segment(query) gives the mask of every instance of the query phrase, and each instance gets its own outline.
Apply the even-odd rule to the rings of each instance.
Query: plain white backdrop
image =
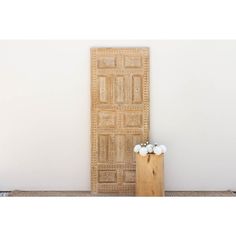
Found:
[[[235,126],[236,114],[234,107],[236,84],[235,80],[236,74],[236,41],[199,40],[193,41],[189,40],[121,41],[0,41],[0,107],[1,111],[0,122],[0,190],[90,190],[90,47],[98,46],[117,47],[149,46],[151,55],[150,62],[150,98],[151,114],[150,137],[152,142],[156,141],[167,145],[168,149],[165,161],[165,184],[167,190],[236,190],[235,151],[236,142],[235,135],[236,130]]]

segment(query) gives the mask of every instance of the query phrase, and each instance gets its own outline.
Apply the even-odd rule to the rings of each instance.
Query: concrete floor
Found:
[[[113,195],[105,194],[107,195],[96,194],[92,194],[88,191],[11,191],[13,192],[8,192],[7,196],[14,197],[84,197],[105,196],[115,196],[117,195]],[[166,191],[165,196],[170,197],[235,197],[236,195],[236,194],[231,191]]]

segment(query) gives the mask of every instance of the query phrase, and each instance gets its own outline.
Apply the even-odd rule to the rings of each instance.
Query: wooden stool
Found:
[[[136,196],[164,196],[164,157],[163,155],[149,154],[145,156],[140,156],[142,155],[137,154],[136,159]]]

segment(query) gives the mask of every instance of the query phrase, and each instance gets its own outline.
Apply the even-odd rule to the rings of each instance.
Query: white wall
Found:
[[[168,151],[165,161],[165,178],[167,190],[236,190],[236,124],[236,111],[235,107],[236,95],[236,41],[0,41],[0,190],[90,190],[90,73],[89,48],[93,46],[149,46],[151,51],[151,139],[168,145]]]

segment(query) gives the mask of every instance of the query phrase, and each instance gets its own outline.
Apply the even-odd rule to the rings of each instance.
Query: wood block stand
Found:
[[[137,153],[136,160],[136,196],[164,196],[164,158],[163,154],[161,155],[149,154],[146,156],[142,156],[138,154]]]

